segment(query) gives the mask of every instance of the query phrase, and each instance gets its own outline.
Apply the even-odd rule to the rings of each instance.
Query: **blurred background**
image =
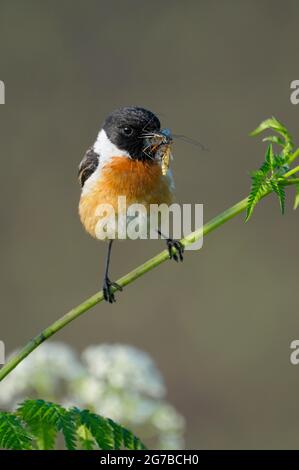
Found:
[[[77,212],[80,189],[76,178],[78,165],[85,151],[93,142],[105,116],[116,107],[129,104],[147,107],[159,115],[164,126],[198,140],[209,148],[209,153],[180,141],[175,144],[173,168],[177,190],[177,201],[184,203],[203,203],[205,221],[246,196],[250,186],[249,172],[260,165],[265,150],[260,138],[249,138],[248,134],[264,119],[273,115],[285,123],[299,145],[299,107],[290,103],[290,81],[299,79],[298,54],[298,2],[267,0],[152,1],[50,0],[0,0],[0,78],[6,84],[6,104],[0,107],[1,130],[0,153],[2,174],[1,183],[1,315],[0,338],[5,341],[7,353],[21,346],[39,331],[100,288],[106,245],[91,239],[81,227]],[[167,399],[185,419],[185,447],[200,449],[298,448],[299,424],[299,369],[289,363],[290,341],[299,338],[298,289],[298,213],[293,212],[290,188],[285,216],[281,217],[277,198],[271,197],[261,202],[248,224],[239,216],[208,236],[201,251],[186,252],[184,264],[166,263],[125,289],[114,306],[101,303],[56,335],[55,341],[64,342],[79,354],[92,344],[128,344],[150,355],[162,374],[168,391]],[[113,253],[111,273],[115,280],[165,247],[160,240],[117,243]]]

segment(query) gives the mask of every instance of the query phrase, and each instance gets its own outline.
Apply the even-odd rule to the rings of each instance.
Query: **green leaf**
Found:
[[[114,442],[114,448],[117,449],[121,449],[123,442],[124,435],[123,434],[123,428],[112,420],[113,419],[108,419],[108,421],[113,430]]]
[[[64,438],[66,449],[71,450],[75,450],[76,448],[77,431],[76,426],[72,418],[72,414],[67,411],[65,409],[63,414],[61,414],[60,418],[57,424],[58,430],[62,432]]]
[[[296,184],[296,190],[294,204],[293,209],[296,210],[299,205],[299,184]]]
[[[107,420],[102,417],[90,412],[89,410],[81,410],[80,413],[81,424],[83,424],[90,432],[94,438],[100,449],[105,450],[112,450],[114,447],[113,431]]]
[[[270,171],[271,167],[269,161],[265,160],[261,166],[258,171],[265,177],[263,178],[266,178],[269,171]],[[267,159],[267,155],[266,153],[266,157]]]
[[[113,420],[110,419],[108,420],[114,431],[114,442],[115,448],[119,449],[122,445],[128,449],[131,450],[135,450],[146,449],[146,448],[139,438],[132,434],[132,432],[121,426],[113,421]]]
[[[264,131],[270,129],[274,130],[282,136],[282,138],[275,136],[268,136],[262,140],[264,141],[270,141],[271,143],[275,143],[283,147],[282,154],[288,157],[290,157],[294,146],[292,137],[289,133],[286,127],[279,121],[274,117],[266,120],[261,123],[255,130],[250,133],[251,136],[255,136],[258,135]]]
[[[96,447],[105,450],[114,450],[122,448],[133,449],[146,449],[143,444],[133,433],[110,419],[102,417],[87,410],[82,410],[75,408],[68,410],[58,404],[41,400],[26,400],[20,404],[16,413],[0,412],[0,447],[10,449],[31,449],[46,450],[54,448],[57,434],[59,431],[64,436],[65,446],[67,450],[76,450],[78,447],[84,450],[90,450]]]
[[[245,221],[248,221],[252,214],[255,207],[262,197],[272,190],[278,197],[282,214],[284,214],[285,208],[285,186],[281,177],[285,178],[285,174],[289,172],[291,163],[297,155],[297,151],[293,154],[293,143],[292,138],[285,126],[274,117],[273,117],[262,122],[250,135],[257,135],[266,130],[271,129],[281,135],[268,136],[262,140],[269,142],[266,152],[264,161],[259,170],[253,173],[251,177],[252,179],[251,190],[248,198],[246,218]],[[273,146],[275,144],[283,147],[279,154],[274,153]],[[296,194],[294,209],[299,205],[299,195]]]
[[[57,430],[55,426],[40,422],[39,420],[28,425],[30,431],[34,437],[36,446],[38,450],[50,450],[54,449],[57,434]]]
[[[275,154],[274,157],[274,169],[284,168],[282,167],[287,166],[287,160],[286,156],[279,154]]]
[[[41,422],[51,428],[55,427],[58,432],[62,432],[65,442],[66,448],[73,451],[76,447],[76,427],[69,412],[62,407],[60,405],[42,400],[26,400],[18,409],[18,413],[29,426],[33,427]]]
[[[247,222],[250,218],[256,205],[262,198],[266,194],[269,189],[269,184],[267,181],[267,176],[263,170],[258,170],[252,174],[252,180],[251,191],[248,198],[246,217],[245,221]]]
[[[31,437],[23,426],[21,422],[15,414],[6,412],[0,412],[0,447],[6,449],[25,450],[32,449],[32,441]]]
[[[88,429],[88,430],[93,437],[100,449],[105,450],[118,449],[125,448],[131,450],[142,449],[146,449],[143,443],[130,431],[110,419],[106,419],[87,410],[80,410],[74,407],[73,411],[77,416],[78,423]]]
[[[275,136],[268,136],[262,139],[264,143],[268,141],[272,143],[279,144],[277,145],[283,146],[284,144],[284,140],[280,137],[273,135]]]
[[[255,136],[258,135],[264,131],[268,129],[272,129],[276,131],[285,137],[286,135],[289,139],[291,137],[290,136],[285,126],[280,122],[274,117],[274,116],[270,118],[263,121],[255,130],[250,133],[251,136]]]
[[[145,449],[145,448],[139,439],[136,438],[131,432],[124,428],[123,429],[123,436],[124,444],[126,448],[132,450]]]
[[[279,199],[281,210],[282,214],[284,214],[285,208],[285,189],[283,185],[277,181],[275,180],[271,180],[270,183],[272,189],[277,195]]]
[[[81,446],[82,450],[93,450],[95,443],[92,435],[88,429],[84,425],[80,425],[77,430],[78,439]]]
[[[268,165],[269,170],[273,171],[274,169],[274,162],[275,164],[274,158],[273,145],[271,144],[269,144],[268,148],[267,148],[265,157],[265,161]],[[262,172],[263,170],[263,165],[261,168]],[[264,174],[267,170],[268,172],[267,168],[264,172]]]

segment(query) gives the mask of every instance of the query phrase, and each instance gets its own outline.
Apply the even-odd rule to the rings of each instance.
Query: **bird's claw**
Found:
[[[181,261],[182,262],[183,260],[184,246],[180,241],[169,238],[169,239],[166,240],[167,245],[169,254],[169,258],[172,259],[177,262]],[[174,247],[176,251],[174,253],[173,249]]]
[[[104,280],[103,289],[103,293],[105,301],[112,303],[116,302],[114,291],[112,291],[113,287],[115,290],[122,291],[123,289],[120,285],[115,282],[111,281],[107,276]]]

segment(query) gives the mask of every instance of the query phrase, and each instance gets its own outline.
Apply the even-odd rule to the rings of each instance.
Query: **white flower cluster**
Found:
[[[150,356],[144,352],[130,346],[117,344],[107,344],[90,346],[83,352],[81,361],[72,348],[62,343],[50,342],[42,345],[37,349],[10,374],[0,385],[0,406],[7,408],[15,407],[18,403],[29,396],[59,402],[68,407],[75,406],[90,409],[98,413],[111,418],[130,428],[143,439],[152,443],[151,447],[163,449],[183,449],[184,418],[165,399],[166,391],[163,379]]]

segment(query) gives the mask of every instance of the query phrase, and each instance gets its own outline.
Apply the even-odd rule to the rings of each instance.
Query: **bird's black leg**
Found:
[[[112,282],[109,278],[108,274],[109,272],[110,259],[113,240],[110,240],[109,243],[106,262],[105,272],[103,286],[103,290],[104,298],[107,302],[112,303],[116,301],[114,293],[112,290],[113,288],[116,290],[122,291],[122,287],[118,284],[116,282]]]
[[[178,240],[173,239],[164,237],[160,230],[158,230],[158,233],[166,239],[166,242],[169,254],[169,258],[172,259],[177,262],[179,261],[183,261],[184,247],[184,245]],[[172,249],[175,248],[175,251]]]

